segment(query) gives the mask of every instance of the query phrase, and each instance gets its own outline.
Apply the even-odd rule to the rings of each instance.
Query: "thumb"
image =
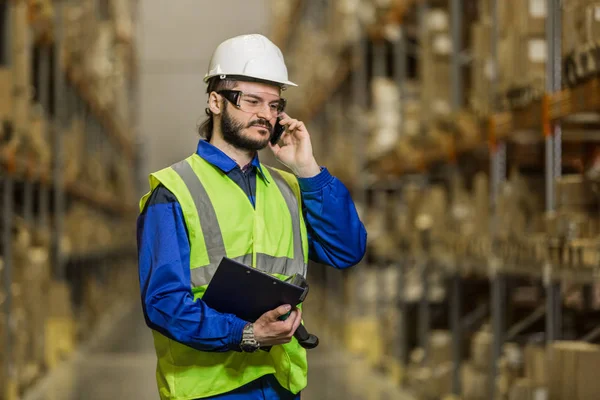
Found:
[[[291,310],[291,306],[289,305],[282,305],[268,313],[269,315],[272,319],[274,321],[278,320],[278,318],[286,314],[287,313]]]

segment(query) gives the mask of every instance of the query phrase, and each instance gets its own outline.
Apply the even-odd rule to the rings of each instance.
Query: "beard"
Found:
[[[252,121],[246,126],[242,123],[235,121],[233,117],[229,114],[228,109],[229,105],[227,104],[224,109],[221,124],[221,129],[224,140],[229,144],[238,149],[245,150],[256,151],[264,149],[266,147],[273,132],[273,128],[269,121],[262,119]],[[263,139],[254,139],[243,135],[242,130],[253,126],[259,126],[263,127],[269,131],[269,136]]]

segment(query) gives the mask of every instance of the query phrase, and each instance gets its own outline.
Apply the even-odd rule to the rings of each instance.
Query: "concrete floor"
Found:
[[[151,333],[145,325],[139,307],[122,307],[102,324],[104,328],[70,359],[54,370],[39,382],[25,395],[24,400],[100,400],[129,399],[158,400],[154,375],[156,358],[154,354]],[[373,373],[358,358],[321,346],[309,353],[309,385],[302,395],[303,400],[345,399],[350,400],[408,400],[412,398],[401,392],[382,377]]]

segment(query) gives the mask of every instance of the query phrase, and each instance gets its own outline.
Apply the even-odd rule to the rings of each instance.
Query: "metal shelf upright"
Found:
[[[399,311],[398,326],[398,339],[397,356],[402,366],[408,364],[408,347],[407,342],[408,338],[407,319],[408,310],[404,295],[404,290],[406,277],[407,263],[403,256],[396,264],[397,271],[397,284],[396,303]],[[405,85],[407,78],[407,51],[406,34],[404,26],[400,25],[400,34],[393,46],[394,58],[394,78],[399,92],[401,121],[404,121],[404,108],[407,98]],[[400,202],[402,199],[402,193],[401,188],[396,188],[392,202]]]
[[[498,371],[497,361],[501,355],[504,342],[504,335],[506,328],[505,314],[506,308],[505,300],[506,284],[506,277],[503,271],[498,252],[498,243],[497,238],[498,226],[500,222],[497,207],[497,202],[501,186],[506,178],[506,142],[493,138],[490,159],[491,186],[490,201],[492,213],[490,231],[490,237],[492,242],[490,259],[488,267],[490,280],[492,329],[493,333],[492,358],[490,365],[489,390],[489,399],[494,400],[496,396],[496,378]],[[498,111],[497,97],[498,89],[498,71],[499,67],[498,56],[499,29],[498,2],[503,0],[491,0],[492,30],[490,47],[492,64],[491,95],[490,103],[492,115]]]
[[[548,15],[546,22],[546,36],[548,55],[546,66],[546,88],[547,94],[552,94],[561,90],[561,28],[561,11],[560,0],[547,0]],[[561,121],[551,121],[547,110],[543,124],[546,153],[545,177],[546,189],[546,212],[555,211],[555,181],[561,174],[561,153],[562,145],[561,140],[562,134]],[[561,281],[551,279],[554,266],[546,264],[544,284],[546,289],[546,343],[549,344],[561,338]]]
[[[12,344],[13,336],[11,331],[12,289],[13,262],[12,255],[12,234],[13,212],[13,195],[14,183],[11,175],[3,170],[2,177],[2,251],[3,256],[2,275],[4,298],[4,342],[3,355],[4,363],[2,372],[7,386],[1,390],[0,395],[10,399],[16,395],[16,372],[14,367],[13,346]],[[3,34],[5,40],[4,49],[12,49],[12,44],[11,40],[14,22],[12,16],[16,2],[9,2],[4,5],[5,11],[3,25],[7,28]],[[5,62],[10,66],[14,61],[10,50],[6,50],[5,57]]]
[[[452,393],[456,395],[461,395],[461,383],[460,368],[462,360],[462,332],[461,325],[462,303],[462,283],[460,275],[456,267],[451,272],[449,294],[450,319],[449,324],[452,334],[452,357],[453,361],[452,384]],[[463,108],[464,98],[462,72],[462,61],[461,57],[463,46],[462,40],[463,8],[463,0],[451,0],[451,21],[452,39],[453,49],[451,63],[451,89],[452,111],[456,114]],[[453,176],[458,173],[456,166],[452,166],[451,172]]]
[[[359,120],[362,111],[366,110],[367,104],[367,95],[369,87],[367,80],[367,40],[366,35],[360,35],[360,38],[356,41],[352,47],[352,59],[356,66],[351,75],[351,107],[355,109],[352,114],[356,119],[353,130],[354,154],[357,166],[357,174],[353,197],[361,213],[361,219],[365,219],[366,206],[367,198],[366,194],[367,188],[367,176],[364,168],[366,164],[365,158],[366,137],[367,133],[364,128],[365,126],[364,121]],[[359,283],[365,280],[360,279],[364,276],[364,267],[366,263],[364,258],[352,272]],[[356,310],[351,310],[361,316],[365,316],[365,307],[360,295],[356,294],[360,297],[354,304],[356,304]]]

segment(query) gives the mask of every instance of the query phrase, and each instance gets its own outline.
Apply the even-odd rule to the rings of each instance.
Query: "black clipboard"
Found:
[[[209,284],[202,299],[208,306],[219,312],[233,314],[246,321],[253,322],[265,313],[284,304],[295,306],[302,302],[305,298],[307,289],[292,284],[281,280],[264,272],[227,258],[223,258]]]

